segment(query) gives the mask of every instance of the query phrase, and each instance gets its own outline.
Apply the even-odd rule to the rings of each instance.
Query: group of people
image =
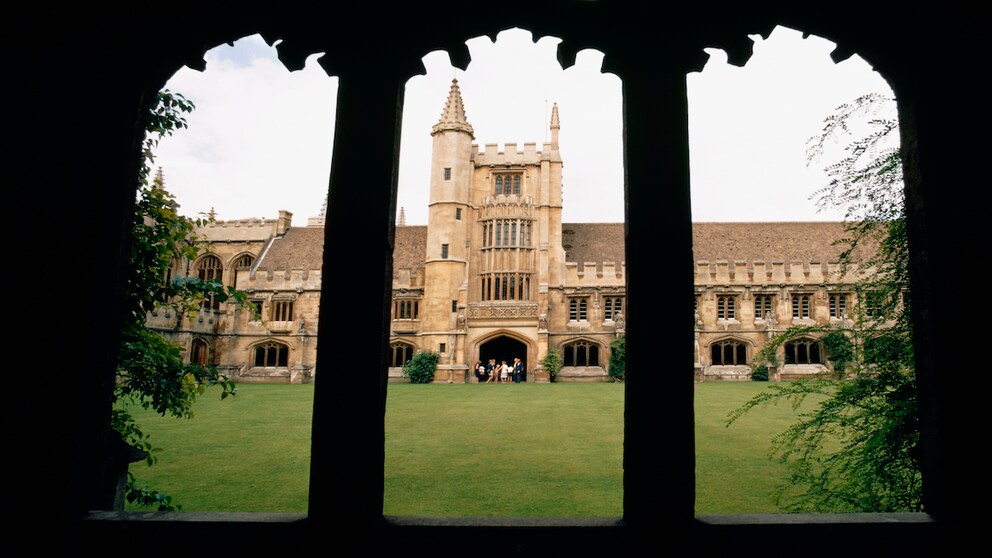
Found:
[[[510,383],[508,382],[518,383],[526,381],[526,369],[520,358],[514,358],[511,364],[504,360],[499,363],[493,357],[485,364],[481,361],[477,361],[474,372],[479,383]]]

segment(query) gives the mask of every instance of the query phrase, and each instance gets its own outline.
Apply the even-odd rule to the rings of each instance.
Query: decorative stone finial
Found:
[[[465,114],[463,103],[457,83],[457,79],[453,79],[448,98],[446,102],[438,123],[433,126],[431,134],[433,135],[447,130],[461,131],[467,133],[474,139],[474,129],[467,121]]]

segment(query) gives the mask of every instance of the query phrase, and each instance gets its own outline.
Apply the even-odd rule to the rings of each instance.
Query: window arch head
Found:
[[[206,283],[218,283],[222,281],[223,271],[223,265],[219,257],[215,255],[206,255],[196,263],[197,277],[202,281]],[[220,298],[210,293],[203,301],[203,309],[209,309],[218,310],[220,306]]]
[[[600,366],[599,354],[601,349],[597,343],[585,340],[577,340],[563,345],[562,350],[563,366]]]
[[[255,256],[249,253],[241,255],[234,259],[232,266],[235,269],[249,269],[253,264],[255,260]]]
[[[747,344],[735,339],[725,339],[711,344],[711,365],[718,366],[747,365],[748,363],[747,352]]]
[[[200,338],[194,338],[191,343],[190,356],[190,362],[202,366],[208,365],[209,353],[209,346],[207,342]]]
[[[819,341],[811,338],[800,338],[786,343],[784,347],[785,353],[785,364],[823,364],[822,353]]]
[[[255,260],[255,256],[249,253],[247,253],[239,256],[234,259],[231,264],[232,270],[230,276],[230,283],[232,288],[237,288],[237,279],[239,270],[243,270],[245,271],[250,270]]]
[[[415,349],[413,345],[405,342],[398,341],[390,344],[391,352],[391,367],[402,367],[412,358]]]
[[[221,280],[223,269],[223,265],[220,259],[214,255],[207,255],[200,259],[196,266],[197,272],[197,276],[202,280],[212,282]]]
[[[255,346],[254,349],[253,362],[255,367],[287,367],[289,347],[282,343],[275,341],[267,341]]]

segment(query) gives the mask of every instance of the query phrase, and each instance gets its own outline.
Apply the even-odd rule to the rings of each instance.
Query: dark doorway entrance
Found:
[[[528,370],[527,365],[527,346],[522,342],[506,336],[499,336],[481,345],[479,353],[479,359],[485,364],[490,358],[495,359],[498,364],[505,360],[508,364],[512,364],[514,358],[520,358],[524,365],[524,370]]]

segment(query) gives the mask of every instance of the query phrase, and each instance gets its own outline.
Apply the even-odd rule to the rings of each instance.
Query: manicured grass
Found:
[[[620,516],[622,507],[623,384],[575,384],[460,385],[391,384],[388,389],[386,421],[385,513],[389,515],[477,516]],[[247,385],[239,386],[239,396],[222,401],[210,390],[196,405],[197,416],[191,420],[164,418],[143,411],[135,413],[157,446],[164,448],[155,467],[133,464],[131,469],[140,482],[172,495],[185,511],[306,512],[313,385]],[[698,383],[695,388],[697,465],[696,514],[773,512],[771,493],[786,473],[783,465],[767,457],[770,439],[793,421],[796,412],[786,405],[764,408],[726,428],[726,414],[769,385],[755,382]]]
[[[623,386],[619,384],[553,384],[525,384],[430,386],[403,385],[391,386],[387,409],[385,513],[393,515],[475,516],[566,515],[593,516],[620,516],[622,508],[622,464]]]
[[[789,475],[786,466],[768,455],[772,438],[796,422],[797,414],[813,407],[811,399],[798,410],[783,402],[760,407],[743,416],[727,427],[727,414],[770,386],[765,382],[704,382],[695,385],[696,508],[696,515],[780,512],[773,504],[774,490]]]
[[[146,433],[151,434],[153,444],[163,449],[156,464],[149,468],[143,463],[132,464],[130,468],[138,482],[170,495],[186,511],[305,512],[307,508],[313,385],[241,385],[237,396],[220,401],[219,390],[209,390],[196,402],[194,418],[188,420],[164,417],[139,409],[133,412]]]

